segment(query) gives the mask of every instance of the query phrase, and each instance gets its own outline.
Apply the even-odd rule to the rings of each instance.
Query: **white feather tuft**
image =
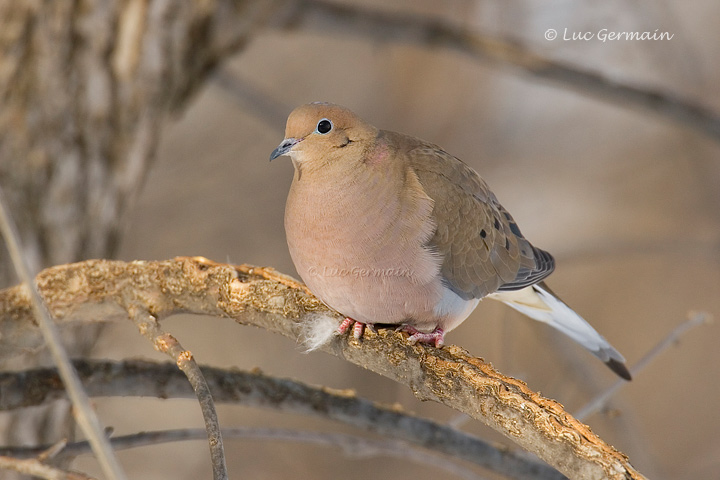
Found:
[[[317,314],[304,321],[301,330],[301,341],[306,350],[306,354],[321,347],[330,341],[337,331],[339,324],[338,319],[325,314]]]

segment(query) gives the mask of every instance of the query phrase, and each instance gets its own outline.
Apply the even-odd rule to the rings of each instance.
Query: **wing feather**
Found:
[[[480,298],[499,290],[516,290],[537,283],[550,274],[554,268],[554,260],[550,254],[531,245],[524,237],[511,215],[500,204],[485,182],[475,171],[458,159],[434,145],[411,138],[417,144],[407,151],[407,158],[427,195],[435,201],[432,215],[437,228],[429,244],[442,258],[441,273],[446,284],[464,299]]]

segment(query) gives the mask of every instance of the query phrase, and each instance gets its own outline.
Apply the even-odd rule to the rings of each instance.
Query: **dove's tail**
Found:
[[[534,319],[547,324],[567,335],[599,358],[612,370],[621,377],[627,380],[631,380],[631,376],[626,366],[624,357],[602,336],[587,322],[570,308],[551,291],[543,281],[539,283],[519,290],[497,292],[489,296],[506,304],[526,315]]]

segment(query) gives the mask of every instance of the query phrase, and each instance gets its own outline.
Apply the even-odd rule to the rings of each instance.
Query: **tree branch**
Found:
[[[323,0],[298,0],[294,9],[288,11],[275,22],[286,30],[319,32],[331,35],[354,35],[362,38],[451,49],[465,54],[476,60],[519,68],[523,73],[598,99],[656,114],[673,122],[690,127],[710,137],[716,141],[720,141],[720,113],[676,94],[662,91],[646,85],[633,85],[611,79],[598,72],[553,60],[532,52],[515,42],[483,35],[473,30],[431,17],[383,11],[347,3],[342,4]]]
[[[35,273],[43,266],[65,263],[84,258],[106,258],[116,254],[124,222],[155,154],[163,122],[188,104],[193,93],[199,90],[211,70],[250,41],[285,0],[221,0],[199,1],[157,0],[104,0],[100,1],[0,1],[0,183],[19,229],[26,261]],[[56,405],[52,411],[26,411],[12,419],[0,435],[9,442],[50,442],[72,433],[71,422],[66,420],[66,408]],[[77,353],[90,350],[98,330],[85,327],[80,335],[66,330],[65,339],[71,338]],[[0,247],[0,284],[4,287],[17,281],[4,250]],[[0,369],[2,357],[39,346],[39,339],[31,335],[27,346],[19,338],[13,352],[0,352]],[[39,364],[47,361],[27,355],[15,364]]]
[[[175,361],[176,365],[186,376],[199,402],[206,429],[206,433],[209,445],[214,480],[228,480],[228,474],[220,425],[213,398],[204,375],[195,361],[191,352],[184,349],[176,338],[161,329],[155,317],[151,315],[141,305],[130,305],[129,313],[135,324],[143,335],[152,342],[156,350],[166,354]]]
[[[644,477],[633,468],[626,457],[595,435],[589,428],[572,417],[560,404],[529,389],[525,383],[503,375],[482,360],[455,346],[438,349],[425,345],[410,345],[406,335],[391,329],[381,329],[376,332],[367,332],[362,342],[346,337],[335,337],[323,350],[409,386],[418,398],[440,402],[467,414],[500,432],[571,478],[639,479]],[[230,317],[242,324],[258,326],[297,340],[304,324],[319,315],[341,316],[325,307],[295,280],[272,269],[243,265],[234,267],[215,263],[200,257],[190,258],[184,257],[168,261],[152,262],[129,262],[93,260],[46,269],[37,276],[37,284],[55,318],[64,322],[97,320],[99,307],[106,317],[125,318],[131,305],[141,305],[159,320],[175,313],[184,312]],[[0,293],[0,333],[18,331],[31,333],[25,326],[33,323],[26,292],[15,286]],[[8,342],[8,335],[0,337],[0,348]]]
[[[443,470],[454,475],[471,480],[481,480],[483,477],[453,461],[438,455],[415,448],[402,441],[382,439],[370,439],[348,434],[327,432],[317,432],[276,428],[227,428],[222,431],[224,437],[244,440],[279,441],[314,444],[343,449],[347,455],[363,458],[385,456],[394,457]],[[200,429],[176,429],[136,433],[112,438],[111,443],[114,449],[127,449],[179,441],[200,440],[206,438],[206,432]],[[87,453],[89,449],[87,442],[77,442],[70,444],[61,452],[61,456],[68,456],[72,457]],[[38,453],[39,448],[14,447],[6,451],[15,458]]]
[[[98,480],[92,477],[76,472],[69,472],[43,464],[42,462],[36,459],[22,459],[0,456],[0,469],[9,470],[39,478],[50,480]]]
[[[644,369],[658,356],[672,345],[678,342],[681,337],[688,331],[697,326],[704,324],[709,325],[712,321],[712,314],[705,312],[690,312],[690,318],[678,326],[674,329],[634,365],[629,369],[633,378],[637,378],[638,374]],[[592,415],[604,408],[608,402],[618,390],[624,386],[622,381],[616,381],[613,385],[591,400],[586,405],[579,409],[575,415],[576,418],[582,421]]]
[[[59,331],[52,319],[35,284],[28,263],[22,253],[17,228],[7,209],[5,198],[0,187],[0,231],[8,249],[14,267],[28,297],[34,314],[33,318],[38,325],[43,338],[48,346],[74,408],[74,416],[82,430],[87,436],[103,472],[112,480],[123,480],[127,478],[103,433],[102,427],[85,391],[62,343]]]
[[[288,379],[275,378],[261,373],[222,369],[204,366],[202,370],[215,401],[265,408],[338,421],[366,431],[401,440],[450,456],[470,462],[497,473],[514,478],[545,480],[565,478],[554,469],[510,450],[498,448],[480,439],[449,426],[443,425],[399,410],[397,406],[382,406],[357,396],[352,392],[313,387]],[[160,398],[194,398],[193,393],[184,377],[174,364],[161,364],[143,361],[112,362],[87,360],[76,360],[74,364],[89,395],[94,396],[148,396]],[[0,373],[0,411],[40,405],[66,396],[55,369],[46,368],[25,371]],[[17,449],[0,449],[0,455],[17,455]],[[37,455],[38,450],[28,450],[29,455]]]

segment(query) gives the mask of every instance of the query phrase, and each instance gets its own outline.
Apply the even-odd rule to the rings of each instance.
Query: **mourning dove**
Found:
[[[436,145],[399,133],[377,129],[344,107],[327,103],[313,103],[298,107],[288,117],[285,138],[269,159],[288,154],[296,168],[286,205],[285,225],[290,255],[303,281],[320,300],[347,317],[338,330],[343,333],[355,322],[354,333],[359,339],[365,324],[395,324],[410,334],[410,340],[443,346],[444,335],[464,321],[484,296],[499,300],[532,318],[556,328],[596,355],[621,377],[630,380],[623,356],[584,320],[557,297],[542,281],[555,269],[552,255],[531,245],[481,177],[474,170]]]

